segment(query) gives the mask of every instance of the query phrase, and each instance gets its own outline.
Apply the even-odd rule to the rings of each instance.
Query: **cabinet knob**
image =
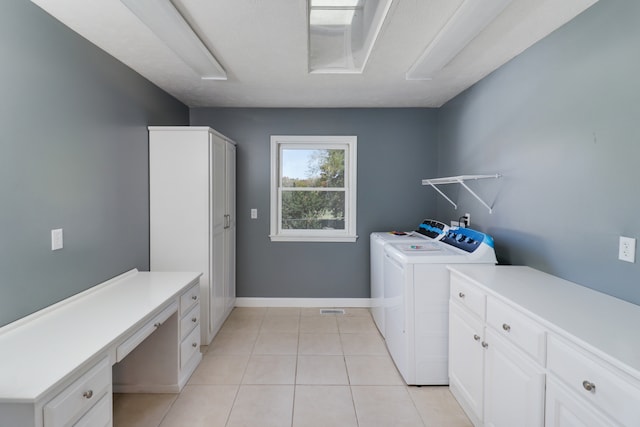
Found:
[[[481,344],[483,348],[486,348],[484,349],[488,348],[489,344],[488,346],[488,343],[483,341]]]
[[[91,399],[93,396],[93,390],[88,390],[83,393],[83,397],[87,399]]]
[[[194,317],[190,320],[194,323],[198,322],[197,321],[197,317]]]
[[[582,384],[585,390],[592,392],[595,392],[595,388],[596,388],[595,384],[586,380],[582,382]]]
[[[155,322],[153,326],[156,328],[160,327],[162,324],[159,322]]]
[[[193,301],[197,300],[198,296],[197,298],[197,295],[193,295],[191,298],[193,299],[191,300],[195,300]]]
[[[464,298],[465,296],[466,295],[462,292],[459,292],[458,296],[461,298]]]
[[[197,347],[198,344],[195,342],[193,344],[192,342],[192,347],[195,347],[193,348]]]
[[[511,326],[505,323],[503,323],[502,327],[504,331],[509,332],[510,332],[511,327],[509,327]]]
[[[478,341],[480,340],[480,336],[476,334],[475,333],[473,337],[474,339],[474,340]]]

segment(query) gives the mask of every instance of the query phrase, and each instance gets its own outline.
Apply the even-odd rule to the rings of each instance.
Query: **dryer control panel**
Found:
[[[455,247],[470,253],[472,253],[484,244],[494,249],[494,242],[492,237],[479,231],[467,228],[455,227],[451,227],[441,241]]]

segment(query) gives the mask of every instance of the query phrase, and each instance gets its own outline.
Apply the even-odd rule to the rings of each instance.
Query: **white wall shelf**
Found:
[[[451,177],[428,179],[422,179],[422,185],[429,185],[432,187],[441,195],[454,206],[454,209],[457,209],[457,204],[454,202],[441,190],[436,186],[446,184],[460,184],[484,206],[492,213],[492,207],[488,205],[485,201],[466,185],[464,181],[493,178],[494,179],[502,177],[500,174],[493,174],[489,175],[463,175]]]

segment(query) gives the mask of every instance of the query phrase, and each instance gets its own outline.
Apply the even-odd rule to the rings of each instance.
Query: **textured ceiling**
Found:
[[[228,81],[202,80],[128,9],[118,0],[31,0],[57,19],[189,106],[196,107],[438,107],[490,73],[586,9],[598,0],[515,0],[430,81],[408,81],[404,75],[464,0],[394,0],[363,74],[308,74],[307,0],[172,0],[175,5],[209,48],[227,72]]]

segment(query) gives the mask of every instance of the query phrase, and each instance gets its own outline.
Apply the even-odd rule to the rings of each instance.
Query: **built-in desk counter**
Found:
[[[8,325],[0,329],[0,426],[41,427],[54,427],[70,425],[112,426],[112,391],[179,392],[200,361],[199,316],[190,313],[198,313],[200,273],[141,272],[133,270]]]

